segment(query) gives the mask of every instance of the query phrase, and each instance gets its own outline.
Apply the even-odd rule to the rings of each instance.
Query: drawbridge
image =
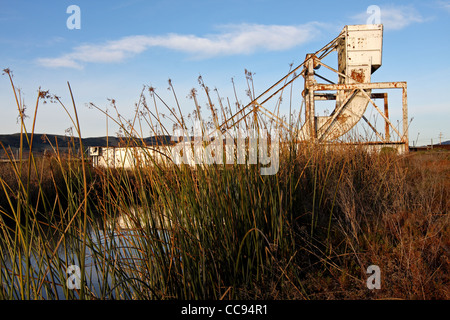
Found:
[[[303,79],[302,103],[305,112],[301,127],[295,130],[296,140],[332,144],[337,142],[346,143],[344,136],[353,128],[362,121],[369,127],[376,139],[369,141],[360,141],[356,143],[369,145],[378,150],[384,147],[396,149],[400,153],[408,152],[408,132],[407,87],[406,82],[371,82],[371,75],[382,66],[383,24],[373,25],[346,25],[340,34],[318,51],[307,54],[305,60],[282,78],[222,123],[217,128],[223,133],[235,126],[251,114],[260,113],[271,118],[278,126],[292,130],[291,126],[266,107],[269,101],[280,95],[284,89],[298,79]],[[388,89],[402,90],[402,127],[396,125],[389,119]],[[384,133],[380,131],[365,114],[369,106],[373,107],[381,116],[384,123]],[[319,115],[316,106],[317,102],[326,100],[335,101],[334,110],[328,115]],[[324,59],[333,52],[337,53],[337,67],[332,67],[324,63]],[[320,67],[337,76],[337,80],[333,81],[319,74]],[[382,100],[382,109],[375,101]],[[386,92],[372,92],[379,89],[386,90]]]

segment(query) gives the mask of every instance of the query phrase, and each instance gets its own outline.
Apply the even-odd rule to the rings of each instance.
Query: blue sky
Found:
[[[83,137],[106,135],[105,117],[99,112],[85,107],[90,101],[103,109],[109,107],[108,99],[115,99],[120,112],[125,117],[132,117],[135,104],[144,85],[152,85],[168,103],[174,101],[167,89],[168,79],[172,80],[184,113],[192,112],[194,104],[187,96],[192,88],[200,89],[197,79],[200,74],[209,87],[218,89],[222,97],[234,98],[231,78],[235,81],[238,96],[242,103],[248,102],[244,69],[254,72],[255,94],[262,92],[287,73],[290,64],[299,65],[307,53],[316,51],[338,35],[346,24],[365,24],[369,15],[366,11],[371,4],[381,8],[381,21],[384,25],[383,66],[372,75],[372,82],[408,81],[409,118],[413,118],[410,128],[410,141],[420,145],[438,141],[441,133],[443,141],[450,140],[450,103],[446,95],[450,89],[450,65],[448,57],[450,50],[450,1],[307,1],[229,0],[157,1],[130,0],[116,1],[0,1],[0,67],[12,69],[15,83],[20,89],[31,116],[39,87],[59,96],[67,105],[71,105],[67,85],[69,80],[77,103]],[[4,74],[0,79],[0,134],[18,133],[17,110],[8,77]],[[35,131],[62,135],[71,125],[70,120],[56,104],[40,105]],[[78,5],[81,11],[80,29],[69,29],[66,23],[71,14],[66,12],[69,5]],[[399,114],[401,100],[397,100],[397,107],[392,101],[390,112],[393,117]],[[294,100],[292,108],[298,110],[301,104]],[[286,104],[281,111],[289,111]],[[302,89],[301,81],[295,88]]]

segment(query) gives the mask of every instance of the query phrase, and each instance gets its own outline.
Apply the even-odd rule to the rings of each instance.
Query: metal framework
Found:
[[[357,94],[362,95],[375,109],[383,118],[385,122],[385,131],[384,136],[376,130],[375,126],[363,115],[361,117],[375,133],[379,140],[369,144],[392,145],[402,145],[402,152],[407,152],[409,147],[408,120],[407,91],[407,82],[375,82],[363,83],[352,79],[354,83],[332,84],[317,83],[313,76],[319,76],[313,72],[314,65],[321,65],[335,72],[341,76],[347,78],[349,77],[333,69],[326,65],[313,55],[307,62],[308,73],[305,77],[305,125],[309,133],[308,138],[322,142],[328,141],[327,134],[334,123],[338,121],[341,114],[350,104]],[[393,124],[389,118],[388,95],[386,92],[382,93],[369,93],[373,89],[397,89],[402,90],[402,134]],[[324,124],[318,126],[318,119],[315,113],[315,101],[326,100],[335,100],[339,91],[350,93],[340,106],[336,108]],[[384,99],[384,113],[374,101],[376,99]],[[391,140],[390,128],[396,133],[398,140]],[[320,93],[324,91],[333,91],[337,93]]]
[[[346,26],[340,34],[321,49],[311,54],[307,54],[305,60],[286,75],[252,101],[217,127],[224,133],[248,116],[259,112],[269,117],[280,127],[291,129],[287,123],[265,107],[267,102],[282,92],[288,86],[302,75],[304,82],[304,89],[302,93],[305,106],[305,121],[299,133],[298,140],[303,141],[307,140],[319,143],[331,143],[351,129],[359,120],[363,119],[375,133],[378,139],[364,144],[392,146],[402,152],[409,151],[408,124],[407,91],[407,82],[370,82],[370,74],[381,66],[382,25],[363,25],[361,26]],[[389,117],[387,93],[371,93],[375,89],[395,89],[402,90],[402,133],[394,126]],[[364,114],[369,102],[385,121],[385,130],[384,135],[377,131]],[[317,116],[315,102],[322,100],[336,100],[336,107],[328,118]],[[327,65],[321,61],[333,51],[338,51],[338,70]],[[319,67],[323,67],[335,73],[339,79],[338,84],[320,75],[316,71]],[[384,99],[384,113],[373,100]],[[395,135],[390,134],[391,128]],[[318,80],[327,82],[321,84]]]

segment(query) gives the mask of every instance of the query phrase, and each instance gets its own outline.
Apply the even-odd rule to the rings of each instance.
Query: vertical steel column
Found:
[[[386,93],[384,93],[384,110],[386,118],[389,119],[388,102],[388,94]],[[385,121],[385,139],[386,141],[390,141],[390,137],[389,122],[387,121]]]
[[[405,152],[409,152],[409,142],[408,123],[408,117],[407,98],[407,89],[406,82],[402,90],[402,96],[403,116],[403,140],[405,144]]]
[[[305,120],[307,123],[307,127],[309,130],[309,135],[310,139],[315,140],[317,137],[316,126],[315,107],[314,92],[313,87],[315,83],[314,74],[314,55],[308,54],[306,58],[305,69],[305,103]]]

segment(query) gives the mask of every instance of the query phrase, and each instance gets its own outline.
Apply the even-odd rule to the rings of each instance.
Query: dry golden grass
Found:
[[[360,165],[367,165],[362,169],[348,170],[342,178],[342,183],[338,190],[336,204],[338,208],[331,231],[332,235],[328,250],[319,248],[324,241],[313,244],[304,237],[309,252],[316,256],[318,268],[308,267],[306,284],[311,294],[311,298],[326,299],[450,299],[450,281],[449,274],[450,222],[448,214],[450,207],[449,196],[450,152],[428,152],[420,154],[411,153],[405,157],[396,157],[367,159]],[[367,267],[373,264],[381,268],[382,282],[380,290],[368,290],[365,283]]]

